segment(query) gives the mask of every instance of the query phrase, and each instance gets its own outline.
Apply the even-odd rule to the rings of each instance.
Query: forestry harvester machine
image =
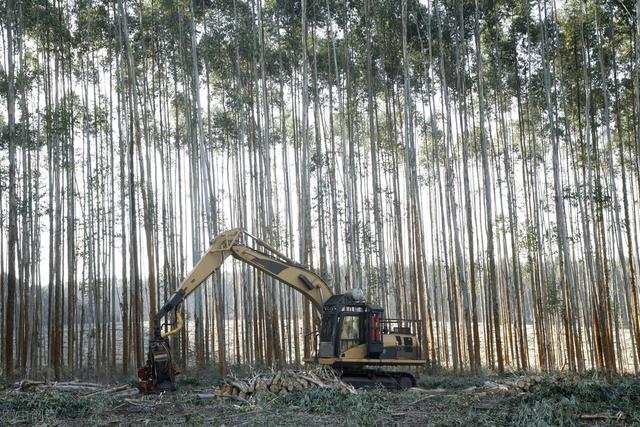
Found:
[[[178,333],[185,326],[178,308],[208,277],[215,273],[230,255],[298,291],[308,298],[321,317],[319,339],[315,356],[304,361],[331,367],[337,371],[344,381],[356,386],[360,386],[380,383],[389,388],[408,388],[416,385],[415,377],[407,372],[381,370],[371,368],[378,366],[409,367],[426,365],[420,345],[418,320],[392,319],[384,318],[384,308],[364,301],[362,289],[353,289],[342,294],[334,294],[325,282],[314,272],[290,259],[263,241],[240,229],[233,229],[222,233],[211,241],[210,247],[183,281],[169,301],[158,311],[152,324],[147,364],[138,370],[139,388],[142,393],[154,393],[176,389],[175,377],[178,372],[172,360],[169,337]],[[175,312],[176,323],[172,330],[162,332],[164,319],[171,311]]]

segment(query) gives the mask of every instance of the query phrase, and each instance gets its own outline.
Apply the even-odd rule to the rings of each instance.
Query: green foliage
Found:
[[[192,369],[177,376],[176,381],[178,388],[180,389],[184,386],[194,387],[201,386],[215,386],[223,384],[223,378],[219,373],[219,369],[206,369],[202,370]]]
[[[520,240],[521,245],[526,252],[532,253],[539,249],[536,229],[534,225],[528,225],[530,226],[520,228],[521,233]]]
[[[48,424],[55,420],[74,419],[87,419],[92,416],[104,414],[113,402],[112,398],[103,396],[82,398],[74,397],[67,394],[54,392],[55,393],[39,393],[36,397],[30,393],[5,393],[0,400],[0,424],[18,420],[29,424]]]
[[[576,425],[578,417],[583,414],[607,414],[611,416],[621,414],[621,424],[634,425],[640,421],[640,383],[637,379],[629,378],[624,378],[611,384],[599,380],[560,383],[545,386],[535,393],[527,394],[518,397],[513,400],[513,409],[505,419],[519,425],[546,426],[569,425]]]
[[[447,392],[435,393],[395,392],[382,389],[360,389],[357,394],[344,394],[329,388],[312,388],[299,392],[277,395],[267,391],[258,392],[244,402],[234,400],[202,398],[195,391],[183,390],[168,394],[122,398],[103,394],[98,397],[81,397],[70,393],[53,391],[31,393],[0,389],[0,425],[19,423],[33,425],[144,423],[155,425],[173,424],[206,425],[343,425],[347,426],[396,425],[561,426],[590,425],[579,416],[598,414],[607,417],[601,422],[606,425],[638,425],[640,421],[640,381],[633,377],[622,377],[609,382],[595,372],[585,373],[575,381],[556,382],[557,375],[543,376],[543,381],[530,392],[492,391],[484,388],[487,380],[501,383],[506,379],[481,373],[474,375],[461,375],[435,367],[418,384],[425,389],[444,388]],[[207,394],[211,386],[204,378],[201,384]]]
[[[483,386],[488,377],[486,375],[478,374],[467,374],[461,373],[456,375],[437,369],[435,374],[430,373],[421,377],[417,386],[429,389],[441,388],[450,389],[462,389],[470,387],[478,387]]]
[[[523,425],[541,427],[564,425],[573,425],[573,413],[576,409],[576,404],[575,400],[563,397],[557,401],[546,399],[536,400],[526,404],[522,404],[517,407],[513,419],[514,423],[518,425]]]
[[[284,396],[280,396],[271,402],[271,409],[281,413],[286,413],[292,411],[318,415],[348,415],[345,419],[346,424],[361,425],[376,425],[376,417],[391,411],[391,405],[406,401],[415,396],[388,392],[380,389],[362,390],[357,394],[343,394],[333,389],[327,388],[312,388],[301,392],[290,393]]]

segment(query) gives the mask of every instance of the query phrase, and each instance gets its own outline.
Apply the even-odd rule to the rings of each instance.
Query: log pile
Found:
[[[513,387],[520,391],[528,392],[533,391],[537,388],[544,382],[542,376],[525,376],[517,379],[513,383]]]
[[[526,392],[532,392],[540,389],[543,385],[546,386],[567,382],[576,382],[581,380],[580,375],[571,372],[563,373],[565,372],[550,376],[534,375],[522,376],[507,383],[508,386],[517,391]]]
[[[260,373],[250,378],[240,379],[233,376],[226,378],[224,385],[217,390],[218,395],[238,397],[240,399],[245,399],[257,392],[266,391],[279,395],[283,395],[293,392],[302,391],[311,388],[330,388],[345,394],[355,394],[356,392],[352,386],[343,382],[337,377],[333,371],[324,369],[311,370],[313,371],[285,370],[268,373]]]

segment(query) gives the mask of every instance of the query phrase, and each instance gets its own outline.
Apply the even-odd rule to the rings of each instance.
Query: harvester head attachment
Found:
[[[165,391],[175,391],[176,387],[175,376],[179,373],[172,361],[171,353],[168,342],[166,338],[155,338],[150,341],[148,357],[146,365],[138,370],[138,387],[141,393],[146,394],[153,394]]]

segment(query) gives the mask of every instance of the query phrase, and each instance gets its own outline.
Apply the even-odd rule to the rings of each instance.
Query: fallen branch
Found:
[[[308,374],[310,375],[300,374],[302,378],[309,382],[318,386],[319,387],[324,388],[329,387],[321,381],[318,377],[311,373]]]
[[[129,389],[129,386],[125,384],[126,385],[120,385],[109,389],[93,391],[89,393],[82,396],[83,397],[87,397],[92,396],[97,394],[108,393],[114,393],[124,391]]]
[[[128,388],[124,390],[116,392],[113,393],[113,396],[118,397],[134,396],[139,394],[140,393],[138,389],[132,388]]]
[[[75,392],[80,392],[87,391],[87,389],[94,390],[96,389],[94,387],[90,387],[79,385],[72,385],[66,384],[62,385],[58,384],[53,384],[45,387],[43,388],[48,389],[53,389],[58,391]]]
[[[584,420],[594,420],[592,421],[599,420],[621,420],[625,418],[625,414],[622,412],[618,412],[618,413],[614,415],[610,414],[583,414],[579,416],[579,419]]]
[[[196,396],[197,397],[201,399],[215,399],[219,397],[220,395],[216,393],[197,393]]]
[[[405,406],[409,406],[414,405],[428,399],[438,397],[456,397],[456,395],[454,394],[431,394],[424,396],[412,402],[406,403]]]
[[[135,406],[144,407],[148,406],[132,399],[124,399],[124,401]]]
[[[62,386],[76,386],[88,388],[103,388],[106,386],[103,384],[92,383],[86,382],[80,382],[77,380],[72,380],[74,381],[64,382],[56,382],[52,383],[55,385]]]
[[[19,388],[19,390],[24,392],[28,391],[32,391],[33,388],[34,390],[37,386],[44,385],[47,383],[44,381],[37,381],[23,380],[18,383],[14,383],[14,387]]]

